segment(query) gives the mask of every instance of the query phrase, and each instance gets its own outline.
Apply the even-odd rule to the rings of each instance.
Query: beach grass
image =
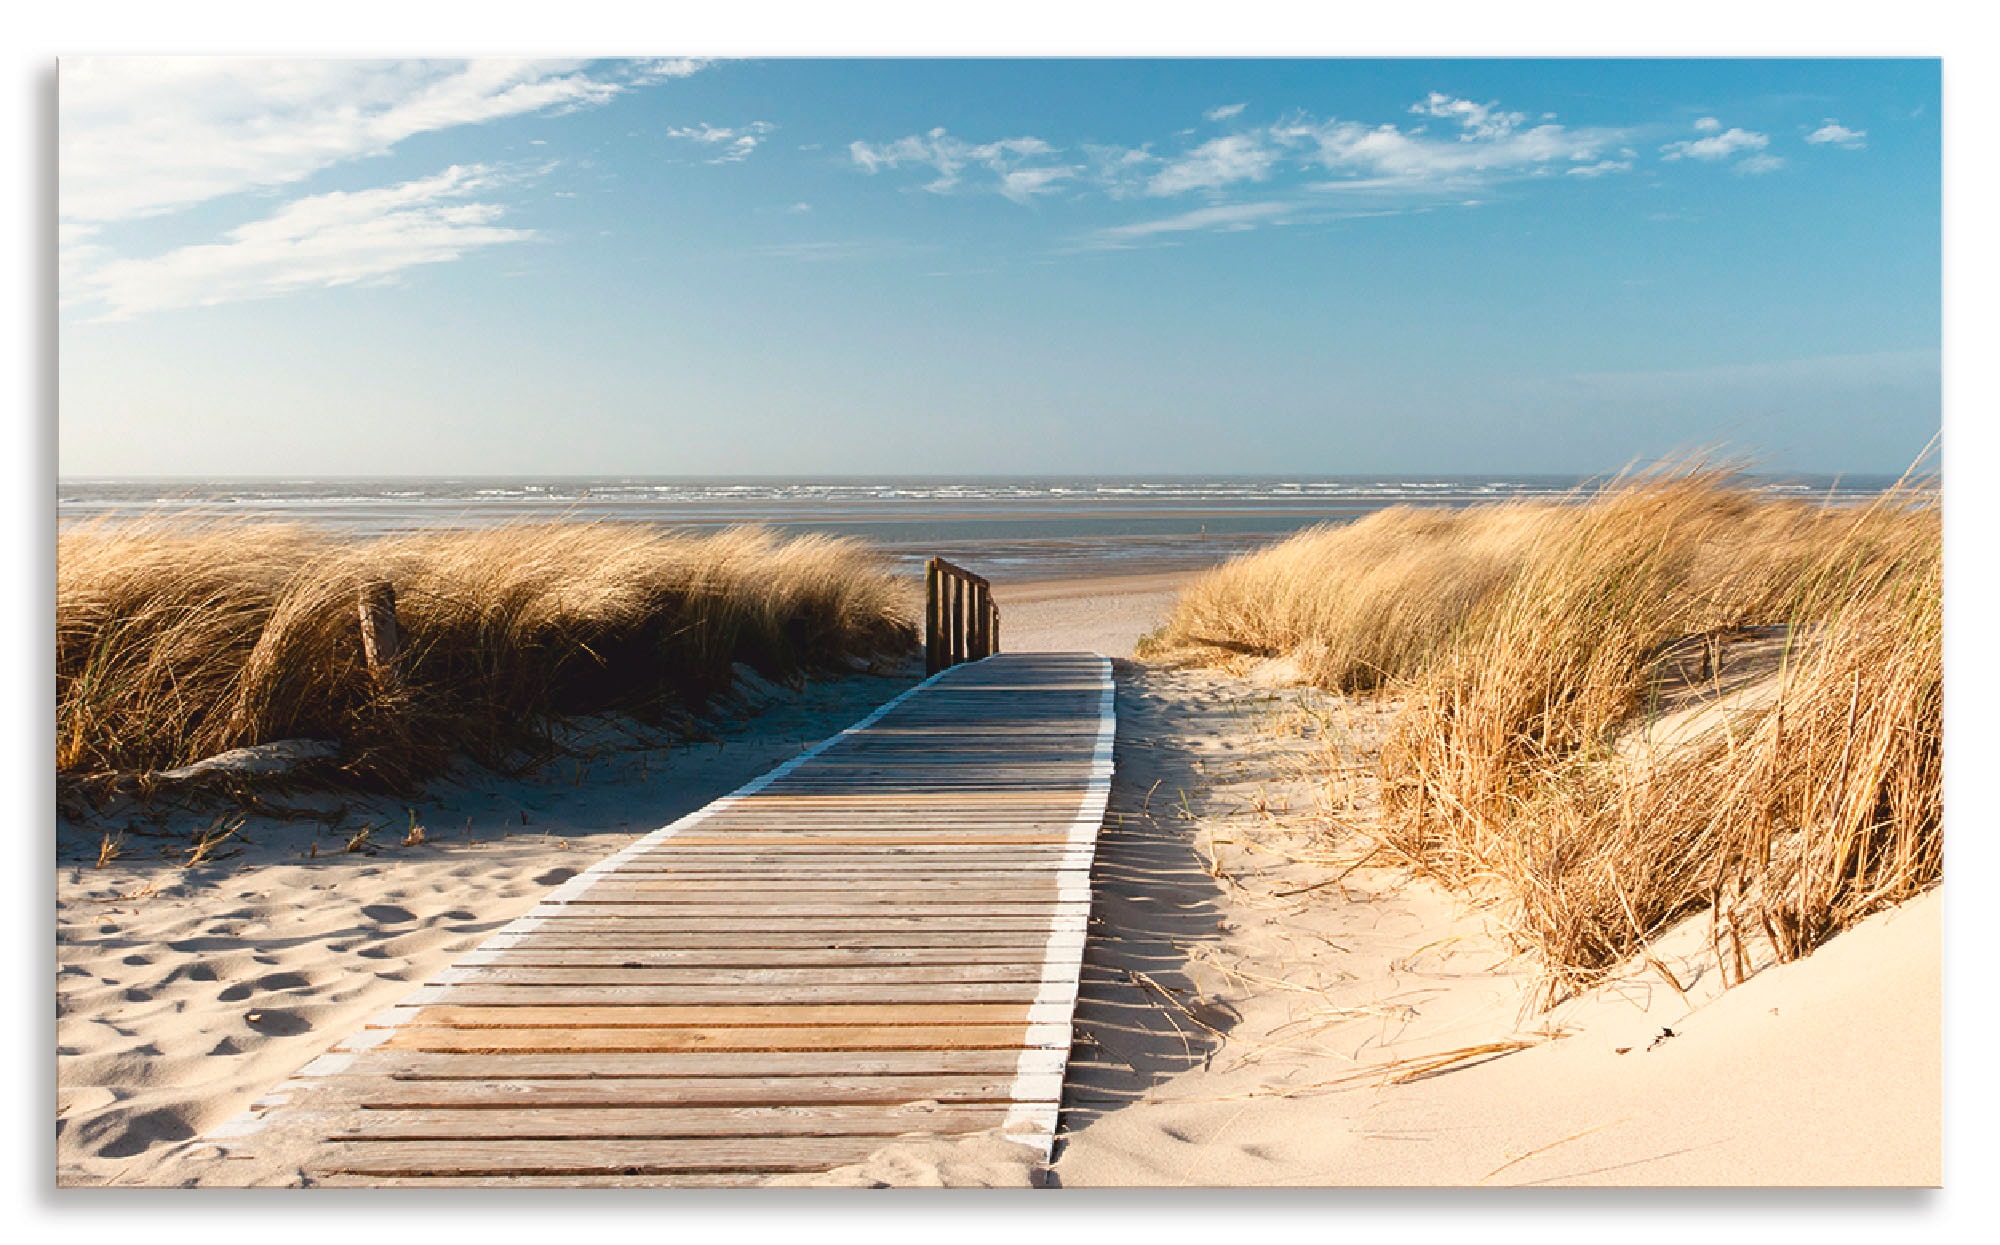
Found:
[[[548,725],[563,715],[618,709],[663,720],[684,719],[730,685],[734,662],[781,681],[906,653],[917,641],[901,584],[866,545],[822,536],[787,538],[753,527],[692,536],[641,525],[563,521],[357,539],[295,524],[170,519],[97,520],[63,531],[58,543],[56,700],[58,774],[159,771],[246,746],[299,737],[337,741],[343,769],[357,778],[399,785],[422,780],[464,753],[493,764],[518,764],[544,750]],[[372,666],[364,652],[361,599],[383,583],[394,593],[395,661]]]
[[[1409,862],[1453,886],[1498,888],[1519,939],[1538,953],[1558,994],[1617,964],[1677,920],[1707,908],[1727,965],[1742,972],[1748,940],[1763,937],[1781,959],[1795,958],[1864,915],[1929,887],[1941,873],[1942,599],[1941,526],[1934,490],[1905,484],[1868,506],[1831,506],[1764,493],[1728,467],[1680,462],[1623,477],[1560,503],[1509,503],[1447,512],[1392,509],[1345,527],[1314,529],[1196,580],[1145,655],[1215,663],[1279,656],[1323,688],[1396,697],[1401,706],[1380,760],[1381,813],[1373,832]],[[1722,685],[1723,654],[1749,636],[1780,636],[1777,659],[1752,690]],[[1645,728],[1689,690],[1715,707],[1696,728],[1655,734]]]

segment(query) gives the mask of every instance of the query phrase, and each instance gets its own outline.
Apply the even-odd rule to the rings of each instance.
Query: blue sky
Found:
[[[1776,469],[1897,472],[1920,453],[1940,423],[1940,86],[1936,61],[922,61],[608,62],[64,62],[60,130],[60,453],[63,473],[1594,472],[1696,445],[1723,443]]]

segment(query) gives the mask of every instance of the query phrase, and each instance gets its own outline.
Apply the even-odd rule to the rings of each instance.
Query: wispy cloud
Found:
[[[737,163],[748,158],[768,134],[775,130],[775,124],[763,121],[756,121],[739,128],[718,127],[704,123],[690,127],[675,127],[667,130],[667,136],[707,145],[724,145],[720,153],[705,162],[712,164]]]
[[[1294,216],[1299,212],[1299,204],[1289,201],[1265,201],[1211,206],[1191,210],[1173,216],[1106,228],[1089,235],[1084,244],[1085,249],[1114,249],[1153,239],[1162,235],[1209,230],[1240,231]]]
[[[1436,135],[1423,128],[1407,130],[1391,125],[1368,126],[1357,122],[1300,117],[1273,129],[1284,140],[1309,147],[1318,163],[1331,171],[1366,177],[1401,179],[1418,189],[1447,178],[1480,182],[1605,161],[1605,153],[1625,141],[1624,131],[1604,128],[1572,128],[1549,120],[1527,127],[1523,114],[1434,93],[1411,111],[1456,123],[1458,132]]]
[[[289,187],[335,165],[385,154],[415,136],[507,118],[597,106],[627,90],[699,72],[711,62],[690,59],[608,62],[522,60],[386,61],[118,57],[63,60],[59,86],[59,271],[65,305],[100,303],[108,320],[163,308],[267,297],[285,290],[383,279],[411,265],[437,262],[529,233],[493,225],[503,208],[461,198],[506,180],[484,166],[457,166],[438,176],[375,189],[305,197],[208,243],[149,258],[119,258],[100,241],[111,224],[167,214],[231,195]]]
[[[1745,175],[1757,175],[1772,172],[1785,167],[1787,161],[1782,157],[1766,153],[1759,153],[1736,163],[1733,167],[1734,172]]]
[[[68,222],[107,222],[158,214],[241,191],[290,185],[342,161],[382,154],[411,136],[511,116],[600,104],[621,92],[633,73],[628,66],[595,71],[579,63],[509,60],[393,62],[159,58],[65,59],[60,72],[59,215]]]
[[[1281,155],[1265,134],[1242,133],[1209,140],[1177,159],[1170,161],[1147,182],[1147,193],[1157,196],[1170,196],[1197,190],[1219,190],[1239,182],[1265,180]]]
[[[634,80],[642,84],[688,77],[716,63],[710,58],[656,58],[639,63]]]
[[[1594,163],[1573,165],[1565,170],[1566,175],[1576,177],[1593,178],[1616,173],[1629,172],[1634,166],[1635,161],[1631,158],[1603,159]]]
[[[1734,127],[1714,133],[1714,127],[1703,127],[1698,123],[1697,128],[1705,128],[1711,131],[1708,137],[1697,139],[1676,141],[1663,145],[1660,150],[1663,160],[1673,161],[1685,158],[1708,161],[1718,161],[1746,152],[1763,150],[1770,142],[1767,135]]]
[[[1245,110],[1247,105],[1241,102],[1214,107],[1204,112],[1204,118],[1211,122],[1218,122],[1234,118]]]
[[[122,320],[145,312],[265,298],[300,290],[389,280],[410,267],[456,259],[469,251],[533,237],[532,231],[499,226],[503,207],[468,197],[502,183],[504,175],[487,166],[453,166],[434,176],[376,189],[309,196],[288,203],[267,217],[230,230],[222,241],[183,247],[152,258],[118,260],[96,265],[63,286],[65,304],[100,307],[102,320]]]
[[[975,145],[955,137],[940,126],[920,136],[912,135],[879,145],[857,140],[848,146],[853,163],[872,175],[882,170],[907,166],[928,167],[937,175],[922,188],[933,193],[948,193],[960,187],[965,170],[977,165],[994,175],[994,189],[1020,203],[1051,188],[1055,182],[1074,175],[1078,170],[1068,165],[1028,165],[1029,160],[1054,154],[1058,149],[1037,137],[1013,137]],[[1024,172],[1030,175],[1023,177],[1010,176]]]
[[[1511,133],[1527,119],[1523,113],[1501,111],[1496,103],[1481,104],[1470,100],[1451,97],[1439,92],[1431,92],[1426,99],[1410,108],[1412,114],[1448,119],[1457,122],[1462,128],[1461,141],[1483,141],[1503,137]]]
[[[1821,127],[1806,135],[1805,142],[1816,145],[1833,144],[1850,150],[1865,147],[1866,131],[1849,129],[1831,118],[1827,118]]]
[[[1100,229],[1079,237],[1069,249],[1076,252],[1124,249],[1150,244],[1168,244],[1173,235],[1200,232],[1241,233],[1269,226],[1310,225],[1363,218],[1399,215],[1407,211],[1429,210],[1430,205],[1359,208],[1343,205],[1315,192],[1270,199],[1211,205],[1163,217]],[[1478,200],[1467,200],[1461,206],[1478,207]]]

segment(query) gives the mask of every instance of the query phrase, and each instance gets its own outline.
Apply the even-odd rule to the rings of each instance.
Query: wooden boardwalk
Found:
[[[858,1162],[894,1140],[997,1131],[1047,1157],[1053,1141],[1089,906],[1089,869],[1110,783],[1113,727],[1110,663],[1094,653],[999,655],[939,673],[821,746],[627,848],[560,886],[535,908],[208,1139],[241,1158],[283,1138],[310,1151],[302,1178],[330,1184],[739,1184]]]

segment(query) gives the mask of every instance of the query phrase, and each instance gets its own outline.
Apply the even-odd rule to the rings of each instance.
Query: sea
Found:
[[[58,482],[58,522],[64,526],[108,516],[279,519],[365,535],[558,519],[635,522],[694,532],[755,523],[787,533],[817,532],[859,538],[881,547],[900,569],[915,571],[928,556],[943,556],[991,578],[1018,581],[1175,572],[1204,568],[1316,525],[1348,523],[1389,506],[1458,507],[1509,500],[1562,500],[1604,482],[1604,476],[1050,476],[810,477],[384,477],[148,478],[66,477]],[[1892,476],[1752,476],[1752,481],[1773,493],[1852,505],[1893,486]]]

